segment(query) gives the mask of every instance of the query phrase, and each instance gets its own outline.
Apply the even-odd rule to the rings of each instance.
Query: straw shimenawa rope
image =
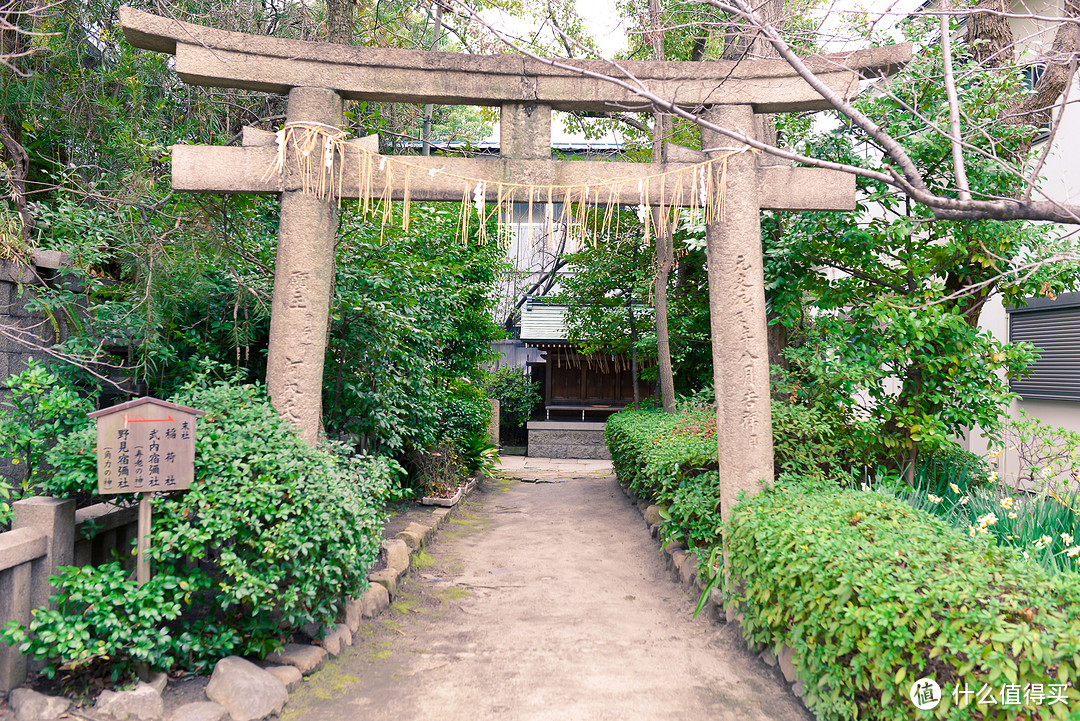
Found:
[[[357,157],[358,209],[365,216],[381,213],[383,226],[390,220],[393,191],[400,189],[402,197],[402,228],[407,231],[411,221],[411,200],[414,172],[460,180],[462,186],[460,228],[461,238],[468,238],[473,209],[477,216],[480,239],[486,242],[488,220],[497,212],[500,243],[508,240],[508,223],[515,204],[528,205],[531,220],[535,203],[543,203],[548,228],[556,222],[554,205],[562,205],[557,222],[593,239],[609,230],[619,195],[636,184],[639,198],[638,210],[645,227],[646,238],[655,230],[648,202],[652,188],[659,188],[661,217],[673,213],[672,224],[677,224],[681,211],[702,212],[707,223],[723,219],[727,181],[727,159],[752,148],[723,148],[724,152],[702,162],[644,177],[622,178],[575,185],[553,185],[501,182],[457,174],[442,168],[425,167],[402,156],[386,156],[364,148],[338,128],[320,123],[293,121],[277,132],[276,158],[263,177],[264,182],[276,175],[282,178],[288,167],[296,167],[303,192],[313,194],[322,199],[341,198],[345,161],[349,153]],[[488,195],[495,195],[494,207],[489,210]],[[586,228],[590,208],[594,227]],[[669,202],[665,202],[667,189],[671,188]]]

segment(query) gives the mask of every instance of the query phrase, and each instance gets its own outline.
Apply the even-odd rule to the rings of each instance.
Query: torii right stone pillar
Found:
[[[764,289],[756,154],[748,150],[728,157],[724,219],[707,224],[706,237],[708,260],[709,299],[715,391],[717,404],[717,435],[722,519],[728,520],[740,491],[756,492],[773,479],[773,456],[766,309]],[[754,114],[750,105],[719,105],[705,112],[704,118],[721,127],[738,130],[747,135],[754,134]],[[739,145],[722,134],[702,128],[702,149]],[[711,158],[731,151],[713,151],[708,154]]]
[[[298,426],[305,442],[314,447],[321,429],[321,405],[322,379],[328,332],[330,297],[334,273],[337,217],[334,198],[321,199],[300,189],[286,189],[282,193],[271,315],[267,370],[267,390],[274,408],[285,418]],[[323,88],[297,87],[289,92],[286,122],[308,121],[338,127],[343,124],[342,99],[335,91]]]

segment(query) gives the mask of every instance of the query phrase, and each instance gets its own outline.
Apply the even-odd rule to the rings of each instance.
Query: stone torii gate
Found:
[[[837,171],[766,164],[754,153],[722,148],[727,138],[713,131],[702,131],[702,148],[716,150],[687,156],[686,162],[658,164],[551,160],[551,110],[607,112],[642,104],[635,94],[617,85],[514,55],[476,56],[454,53],[342,46],[227,32],[163,18],[122,6],[120,17],[127,40],[136,47],[175,55],[178,77],[191,84],[288,94],[286,125],[338,129],[343,125],[342,100],[501,106],[501,157],[494,158],[407,157],[412,174],[404,189],[389,182],[385,156],[365,175],[362,152],[344,155],[333,193],[314,193],[295,162],[287,163],[280,174],[266,172],[280,156],[276,135],[260,131],[245,132],[243,147],[172,146],[173,189],[192,192],[282,194],[267,374],[268,392],[277,411],[298,425],[307,443],[315,444],[320,426],[322,377],[337,226],[335,197],[358,198],[385,186],[383,198],[462,202],[462,178],[476,180],[480,199],[500,200],[505,186],[553,187],[581,188],[594,202],[667,207],[691,204],[698,191],[696,166],[725,154],[727,199],[707,224],[708,267],[722,509],[725,519],[738,492],[773,478],[769,376],[759,210],[854,210],[854,177]],[[727,128],[753,134],[756,113],[807,111],[830,106],[781,59],[736,62],[622,62],[624,69],[652,91]],[[808,64],[833,91],[847,99],[857,94],[860,77],[887,75],[910,58],[910,45],[808,59]],[[559,62],[604,73],[611,69],[603,61],[564,60]],[[351,142],[369,158],[378,151],[376,137]],[[665,183],[646,182],[661,175],[671,178]]]

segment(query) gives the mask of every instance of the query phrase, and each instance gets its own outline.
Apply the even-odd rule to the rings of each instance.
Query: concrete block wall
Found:
[[[611,460],[604,438],[604,422],[546,421],[529,421],[528,426],[528,455],[532,457]]]

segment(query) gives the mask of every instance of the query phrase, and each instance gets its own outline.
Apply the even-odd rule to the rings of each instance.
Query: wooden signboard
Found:
[[[205,414],[201,411],[149,397],[145,397],[87,414],[97,422],[98,493],[102,495],[143,492],[167,492],[190,487],[194,479],[195,430],[196,417]]]
[[[148,493],[173,491],[189,488],[194,481],[195,432],[197,416],[205,415],[203,411],[149,397],[145,397],[88,414],[97,424],[97,462],[99,495],[139,493],[137,560],[137,579],[140,586],[150,580],[149,551],[151,520],[151,506]]]

